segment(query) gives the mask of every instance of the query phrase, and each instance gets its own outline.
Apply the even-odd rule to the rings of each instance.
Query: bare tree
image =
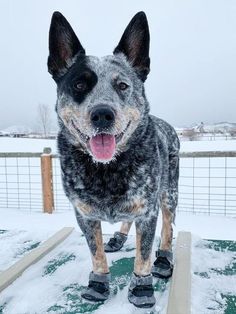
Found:
[[[47,105],[43,104],[39,104],[38,107],[37,114],[37,118],[40,130],[42,133],[44,137],[47,137],[49,135],[51,128],[51,116],[50,107]]]

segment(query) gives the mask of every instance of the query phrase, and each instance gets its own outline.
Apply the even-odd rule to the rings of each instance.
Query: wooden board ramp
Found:
[[[69,227],[64,227],[44,242],[38,247],[34,249],[29,253],[23,257],[21,259],[6,270],[1,273],[0,274],[0,292],[3,290],[15,281],[27,268],[41,259],[58,245],[63,241],[71,234],[74,229],[75,228]]]
[[[177,236],[175,254],[175,263],[171,283],[168,302],[167,310],[167,314],[191,314],[191,232],[179,232]]]

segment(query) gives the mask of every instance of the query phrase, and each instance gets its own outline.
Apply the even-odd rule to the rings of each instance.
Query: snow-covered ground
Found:
[[[56,140],[46,139],[38,139],[20,138],[0,137],[0,152],[43,152],[44,147],[51,147],[52,150],[55,154],[56,150]]]
[[[56,141],[48,139],[38,139],[18,138],[0,137],[0,152],[42,152],[44,147],[51,147],[53,153],[57,153],[56,145]],[[185,152],[200,151],[236,151],[236,140],[231,140],[225,141],[185,141],[181,142],[181,151]]]
[[[45,257],[39,262],[31,267],[17,280],[1,294],[0,307],[3,306],[3,314],[24,314],[69,313],[73,314],[94,312],[103,314],[120,313],[128,314],[136,312],[135,308],[127,301],[128,285],[132,271],[133,257],[135,253],[134,246],[134,237],[131,237],[127,242],[123,251],[116,254],[108,254],[107,256],[112,276],[111,283],[111,298],[103,305],[100,304],[98,308],[96,304],[92,304],[81,299],[80,294],[81,288],[86,286],[88,282],[88,277],[91,270],[91,263],[89,257],[89,252],[84,237],[80,237],[79,232],[75,232],[52,252]],[[163,282],[155,283],[157,287],[155,294],[158,301],[156,313],[165,313],[167,302],[168,290],[164,289],[167,283]],[[106,235],[105,240],[109,240]]]
[[[42,152],[45,147],[51,147],[53,153],[57,152],[56,144],[56,140],[38,139],[18,138],[0,137],[0,152]],[[211,151],[236,151],[236,140],[230,140],[226,141],[185,141],[181,142],[181,146],[180,148],[182,152],[188,152]]]
[[[127,300],[128,287],[133,265],[133,259],[135,255],[135,236],[130,236],[122,251],[114,254],[107,254],[108,262],[112,276],[111,285],[111,296],[105,304],[97,306],[83,300],[80,296],[81,289],[87,285],[89,273],[92,267],[88,248],[77,227],[75,232],[67,239],[49,254],[36,264],[32,266],[18,279],[10,286],[1,293],[0,304],[0,313],[5,314],[68,314],[87,313],[92,312],[98,314],[122,313],[127,314],[141,313],[166,314],[169,286],[169,281],[154,279],[155,291],[157,302],[153,312],[147,311],[138,312]],[[204,240],[198,236],[192,235],[192,314],[224,314],[228,304],[228,299],[236,295],[236,278],[235,271],[231,275],[230,270],[234,265],[236,257],[236,252],[231,249],[229,243],[223,248],[217,249],[218,243]],[[6,219],[6,224],[1,224],[14,230],[0,234],[0,254],[1,258],[0,269],[4,270],[33,247],[43,240],[58,228],[67,225],[76,225],[72,213],[49,215],[23,213],[19,215],[15,212],[13,217]],[[178,218],[175,233],[183,228],[212,238],[214,232],[208,229],[218,230],[217,234],[227,238],[235,236],[235,224],[229,219],[212,219],[198,216],[194,219],[182,214]],[[118,227],[103,225],[104,233],[110,233]],[[22,231],[16,230],[23,225],[29,231]],[[109,236],[104,234],[104,241],[108,240]],[[10,218],[18,219],[18,225]],[[153,246],[157,248],[158,238]],[[160,233],[160,223],[156,232]]]
[[[181,151],[184,152],[189,152],[208,151],[236,151],[236,140],[224,140],[222,141],[185,141],[181,142]]]
[[[50,232],[52,233],[65,226],[70,226],[79,229],[73,211],[56,212],[51,215],[49,214],[43,214],[39,212],[21,211],[17,209],[4,209],[0,208],[0,229],[13,230],[27,230],[31,232]],[[189,231],[196,235],[206,239],[236,240],[236,217],[234,218],[202,215],[195,215],[188,213],[177,213],[176,218],[176,222],[174,226],[174,236],[176,236],[179,231]],[[103,234],[110,234],[119,229],[121,223],[111,224],[103,221]],[[157,235],[160,234],[162,219],[160,211],[158,220]],[[130,235],[135,235],[135,229],[133,224],[130,231]]]

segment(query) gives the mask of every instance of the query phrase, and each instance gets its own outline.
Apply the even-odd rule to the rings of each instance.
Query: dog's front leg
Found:
[[[140,219],[135,222],[136,226],[136,255],[134,267],[134,272],[131,280],[128,297],[129,301],[138,307],[152,307],[155,303],[154,291],[152,283],[151,266],[151,255],[153,242],[155,234],[157,217],[153,217],[146,219]]]
[[[98,301],[104,301],[108,298],[109,294],[109,284],[110,276],[106,258],[104,251],[102,235],[101,222],[85,219],[76,213],[77,221],[82,231],[85,236],[91,253],[93,268],[93,270],[90,274],[88,287],[82,292],[81,296],[86,299],[97,302]]]

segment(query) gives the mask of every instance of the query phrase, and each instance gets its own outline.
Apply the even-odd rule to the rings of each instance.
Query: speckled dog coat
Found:
[[[178,195],[178,163],[179,141],[175,131],[169,124],[162,120],[149,114],[149,104],[145,96],[144,83],[149,72],[150,61],[149,56],[149,32],[146,17],[143,12],[134,17],[126,29],[118,45],[112,55],[101,58],[86,55],[85,51],[68,22],[60,13],[54,13],[51,25],[50,32],[48,68],[57,84],[57,101],[56,108],[60,129],[58,137],[58,145],[64,190],[74,207],[78,223],[86,238],[92,255],[94,273],[105,273],[109,272],[103,248],[101,225],[101,220],[108,221],[112,223],[120,221],[127,222],[135,221],[137,233],[137,249],[134,269],[135,273],[141,276],[150,274],[151,265],[150,258],[155,231],[159,208],[162,208],[164,220],[168,230],[174,218]],[[162,236],[167,237],[167,242],[172,240],[170,232],[164,230]]]

